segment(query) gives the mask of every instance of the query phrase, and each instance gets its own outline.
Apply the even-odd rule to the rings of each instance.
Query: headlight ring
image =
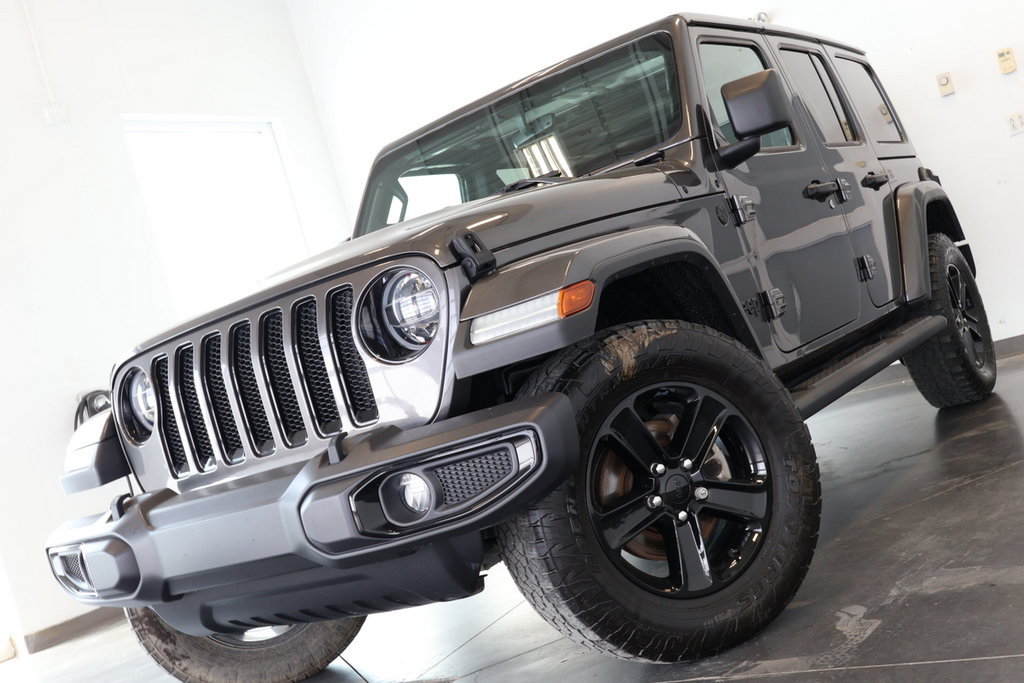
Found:
[[[359,311],[359,332],[365,345],[376,357],[389,362],[400,362],[410,360],[424,351],[434,339],[440,326],[440,300],[438,291],[429,277],[417,269],[409,267],[399,267],[384,272],[374,280],[366,290]]]
[[[122,420],[128,435],[132,440],[141,443],[146,441],[152,434],[156,419],[156,394],[149,376],[143,369],[137,367],[130,370],[122,383],[120,393],[120,404]]]

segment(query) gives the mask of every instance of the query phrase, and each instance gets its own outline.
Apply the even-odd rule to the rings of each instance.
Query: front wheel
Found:
[[[130,625],[141,645],[160,666],[180,680],[192,683],[221,683],[240,681],[271,683],[300,681],[320,672],[342,653],[359,632],[366,617],[283,626],[270,626],[230,635],[192,636],[174,629],[149,608],[127,608],[125,612]]]
[[[779,614],[795,593],[809,566],[817,536],[820,502],[818,471],[809,435],[785,388],[764,364],[739,343],[709,328],[673,321],[651,321],[616,327],[563,351],[537,372],[520,393],[561,391],[574,402],[582,455],[575,473],[562,486],[499,529],[502,554],[513,578],[537,610],[564,635],[586,646],[629,659],[678,661],[711,655],[747,639]]]

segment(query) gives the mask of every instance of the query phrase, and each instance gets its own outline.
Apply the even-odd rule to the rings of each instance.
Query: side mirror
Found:
[[[721,91],[732,128],[739,142],[721,148],[718,153],[726,167],[731,168],[751,157],[760,150],[760,136],[790,126],[792,118],[787,96],[777,73],[772,68],[730,82],[722,86]]]

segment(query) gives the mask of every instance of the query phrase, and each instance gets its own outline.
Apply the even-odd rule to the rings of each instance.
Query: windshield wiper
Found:
[[[535,177],[519,179],[503,187],[501,193],[509,193],[542,184],[551,184],[568,180],[568,178],[563,178],[561,172],[557,169]]]

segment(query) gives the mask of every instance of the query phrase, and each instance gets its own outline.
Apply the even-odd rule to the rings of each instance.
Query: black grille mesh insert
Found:
[[[245,323],[234,328],[233,335],[233,362],[238,390],[241,397],[245,418],[258,450],[262,455],[273,450],[273,437],[266,412],[260,396],[251,354],[251,324]]]
[[[232,414],[221,363],[222,345],[220,333],[208,338],[204,343],[203,375],[207,392],[213,407],[212,416],[226,453],[224,458],[230,463],[234,464],[243,460],[242,442]]]
[[[288,368],[285,353],[283,338],[283,315],[281,311],[275,311],[264,316],[262,346],[263,358],[272,391],[271,391],[286,438],[292,443],[304,441],[304,425],[298,401]]]
[[[336,433],[341,429],[340,416],[333,392],[320,343],[317,322],[317,306],[315,300],[306,300],[296,307],[297,350],[313,412],[321,433],[326,434]]]
[[[60,554],[60,560],[64,573],[79,583],[85,584],[86,580],[81,558],[77,552]]]
[[[185,450],[178,429],[177,421],[173,410],[169,384],[168,360],[165,356],[156,360],[154,364],[156,384],[160,399],[160,429],[171,465],[173,475],[178,476],[189,471]]]
[[[331,297],[331,321],[333,342],[345,384],[345,389],[353,415],[356,421],[362,424],[373,422],[378,419],[378,410],[372,387],[369,380],[365,364],[356,347],[352,332],[353,291],[349,286],[335,292]]]
[[[434,472],[442,486],[444,505],[451,505],[459,503],[474,497],[500,481],[513,472],[514,466],[511,452],[507,448],[503,450],[437,468]]]
[[[215,457],[211,441],[205,425],[195,384],[194,369],[194,348],[191,344],[180,349],[178,357],[178,382],[187,427],[197,454],[197,462],[201,471],[210,470],[215,464]]]

